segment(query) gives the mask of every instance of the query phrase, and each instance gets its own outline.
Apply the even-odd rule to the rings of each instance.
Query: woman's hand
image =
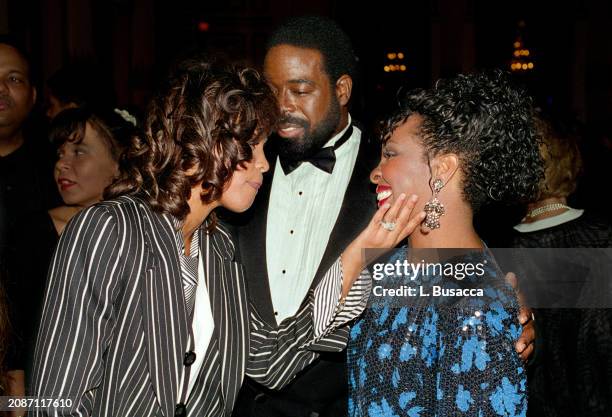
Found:
[[[363,249],[392,249],[408,236],[421,224],[425,217],[425,212],[413,214],[418,197],[414,195],[408,198],[402,193],[391,206],[387,203],[380,207],[374,215],[368,225],[346,249],[342,254],[343,284],[342,299],[347,295],[353,283],[363,269],[372,259],[366,259]],[[376,257],[380,256],[383,252],[377,252]]]

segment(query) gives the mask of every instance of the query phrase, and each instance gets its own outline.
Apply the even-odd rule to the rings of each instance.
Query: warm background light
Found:
[[[519,71],[523,72],[531,70],[534,68],[534,63],[531,61],[528,62],[525,57],[531,57],[531,51],[525,47],[524,38],[526,30],[526,23],[523,21],[519,21],[517,31],[518,34],[516,39],[513,43],[514,50],[513,53],[513,59],[511,60],[510,69],[513,71]]]
[[[394,72],[404,72],[408,69],[404,62],[405,54],[402,52],[398,52],[394,51],[386,53],[386,58],[390,61],[394,62],[388,62],[384,65],[383,69],[385,73]]]

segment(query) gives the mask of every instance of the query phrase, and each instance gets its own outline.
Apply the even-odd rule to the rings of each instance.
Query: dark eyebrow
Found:
[[[17,73],[24,76],[27,76],[27,73],[19,69],[11,69],[9,72],[9,74]]]
[[[313,81],[305,79],[291,79],[293,80],[289,80],[288,83],[293,84],[306,84],[314,86],[315,84]]]

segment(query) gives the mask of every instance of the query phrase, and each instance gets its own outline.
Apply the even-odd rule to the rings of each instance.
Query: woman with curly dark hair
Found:
[[[519,335],[518,306],[514,293],[473,227],[473,216],[488,200],[511,201],[528,199],[535,194],[543,172],[533,125],[531,102],[524,92],[511,86],[503,72],[463,75],[437,83],[432,89],[404,93],[397,111],[384,122],[382,132],[382,156],[379,164],[370,175],[377,188],[379,205],[389,204],[408,193],[421,197],[419,205],[427,214],[421,228],[409,236],[409,248],[393,253],[386,263],[408,265],[408,270],[393,270],[375,284],[368,308],[361,320],[352,328],[348,351],[349,375],[349,414],[353,416],[526,416],[526,371],[513,345]],[[393,229],[394,218],[385,217],[383,227]]]
[[[280,388],[317,357],[316,349],[343,349],[332,332],[364,309],[367,277],[344,276],[338,262],[327,274],[296,315],[273,327],[261,320],[248,301],[242,267],[230,231],[215,218],[213,210],[218,207],[241,213],[251,205],[269,167],[263,151],[264,142],[278,118],[275,96],[257,72],[250,69],[229,69],[192,61],[183,62],[149,110],[144,135],[136,137],[120,163],[120,177],[105,191],[108,200],[82,211],[72,219],[63,232],[50,269],[42,322],[37,342],[34,369],[34,394],[46,398],[73,400],[52,411],[64,415],[127,416],[229,416],[245,373],[270,388]],[[410,225],[405,214],[402,225]]]

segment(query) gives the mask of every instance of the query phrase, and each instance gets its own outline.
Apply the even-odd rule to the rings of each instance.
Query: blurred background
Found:
[[[349,0],[227,0],[221,1],[153,0],[0,0],[0,33],[10,33],[28,46],[40,84],[61,67],[73,63],[90,63],[108,75],[119,105],[133,107],[144,106],[157,79],[165,74],[169,63],[183,54],[195,51],[242,61],[260,67],[264,54],[265,40],[274,27],[288,17],[305,14],[326,15],[338,21],[351,37],[360,61],[363,78],[360,84],[366,109],[384,110],[387,97],[394,95],[398,85],[425,86],[440,77],[487,67],[521,68],[514,71],[530,88],[541,104],[573,112],[584,122],[595,123],[607,120],[612,108],[612,3],[605,1],[580,0],[564,2],[530,1],[425,0],[399,2],[379,0],[366,7]]]
[[[574,128],[580,129],[586,172],[577,193],[572,197],[579,205],[611,215],[601,204],[600,194],[605,191],[610,176],[607,167],[612,160],[612,130],[609,122],[612,111],[612,2],[587,0],[561,2],[532,1],[423,0],[398,2],[381,0],[365,5],[346,0],[230,0],[216,1],[158,0],[0,0],[0,34],[9,33],[23,43],[30,52],[35,82],[43,92],[45,81],[60,68],[74,64],[83,65],[85,79],[99,87],[112,102],[141,116],[156,84],[165,74],[173,61],[193,52],[244,63],[261,68],[267,37],[276,26],[290,16],[318,14],[334,18],[351,37],[359,60],[360,74],[354,94],[352,114],[369,126],[392,105],[399,86],[426,87],[438,78],[479,69],[504,67],[529,89],[538,107],[555,114]],[[46,101],[40,98],[39,109],[44,112]]]

